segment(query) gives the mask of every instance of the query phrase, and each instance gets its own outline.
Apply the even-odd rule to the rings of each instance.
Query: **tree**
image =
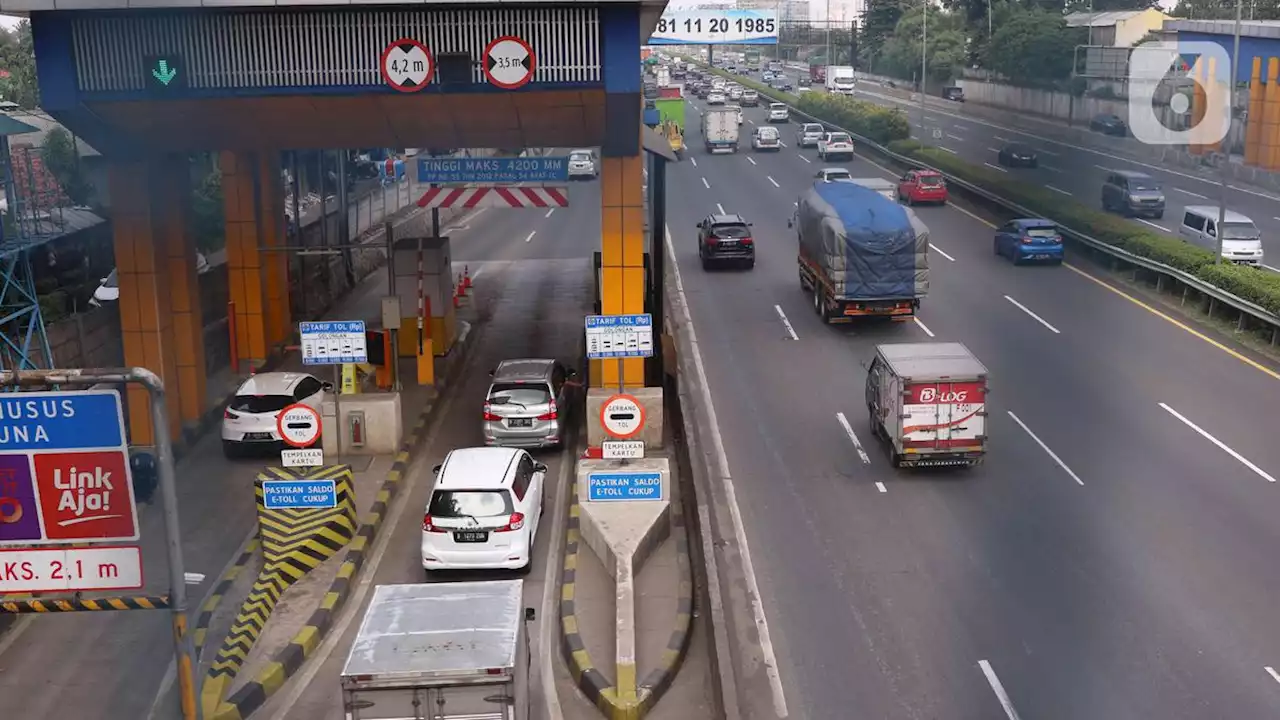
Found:
[[[1071,75],[1074,59],[1074,46],[1080,41],[1078,29],[1068,29],[1061,14],[1034,11],[1017,14],[996,28],[988,54],[988,67],[1016,84],[1037,86],[1050,85],[1066,79]]]
[[[865,16],[860,30],[859,47],[862,67],[871,68],[873,64],[878,64],[878,59],[882,53],[885,43],[889,41],[903,13],[899,0],[867,0]]]
[[[23,19],[13,31],[0,33],[0,70],[4,70],[9,75],[0,78],[0,92],[5,100],[14,102],[26,109],[34,109],[39,107],[39,94],[37,81],[33,43],[29,21]]]
[[[1180,0],[1172,13],[1177,17],[1200,20],[1234,19],[1236,4],[1230,0]],[[1280,4],[1273,0],[1246,0],[1243,9],[1243,18],[1247,20],[1273,20],[1280,19]]]
[[[924,22],[922,10],[918,8],[910,11],[899,20],[889,41],[885,44],[880,68],[889,74],[904,78],[918,78],[922,60],[922,50],[926,58],[930,85],[950,81],[956,68],[964,64],[966,49],[965,33],[960,15],[929,9],[927,41],[922,49]]]
[[[85,176],[80,160],[78,147],[74,137],[65,128],[55,127],[46,135],[42,152],[44,163],[73,204],[79,206],[88,206],[92,202],[94,189]]]

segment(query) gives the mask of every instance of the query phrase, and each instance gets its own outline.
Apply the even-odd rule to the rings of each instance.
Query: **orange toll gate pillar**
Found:
[[[643,154],[627,157],[605,157],[601,161],[602,216],[601,271],[601,308],[604,315],[645,313],[646,283],[644,261]],[[619,362],[593,360],[590,374],[592,385],[598,387],[619,387]],[[622,361],[622,385],[626,387],[645,387],[643,358],[629,358]]]
[[[261,232],[261,260],[265,299],[265,336],[269,351],[283,352],[283,347],[293,344],[293,328],[290,306],[289,283],[289,253],[277,249],[289,245],[284,212],[283,184],[280,180],[280,152],[271,151],[257,153],[258,212]]]
[[[266,361],[270,345],[267,333],[264,271],[260,249],[261,230],[258,209],[257,163],[253,153],[223,151],[219,158],[224,198],[226,248],[230,299],[234,304],[238,357],[234,359],[237,373],[256,369]]]
[[[173,197],[162,188],[172,176],[166,177],[163,168],[172,169],[173,162],[113,161],[107,169],[112,201],[114,245],[119,282],[119,309],[125,365],[146,367],[159,375],[166,385],[170,431],[179,437],[182,422],[181,399],[182,393],[177,360],[178,332],[173,323],[173,283],[170,276],[172,244],[186,242],[185,224],[174,220],[161,200]],[[140,387],[128,386],[127,392],[131,444],[148,446],[155,439],[147,392]],[[191,271],[194,275],[194,257],[192,253]],[[200,323],[195,323],[195,331],[201,331]]]

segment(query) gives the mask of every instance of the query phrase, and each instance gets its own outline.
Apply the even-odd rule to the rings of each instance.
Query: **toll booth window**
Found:
[[[231,400],[227,409],[235,411],[254,414],[274,412],[282,410],[295,402],[291,396],[285,395],[238,395]]]
[[[463,517],[492,517],[514,513],[514,507],[509,494],[504,490],[487,491],[473,490],[440,490],[433,494],[427,514],[433,517],[448,518]]]
[[[510,404],[520,406],[543,405],[551,401],[550,391],[545,384],[500,383],[493,386],[490,393],[489,402],[493,404]]]

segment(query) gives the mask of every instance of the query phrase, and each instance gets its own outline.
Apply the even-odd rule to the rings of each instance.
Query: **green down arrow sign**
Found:
[[[184,59],[180,56],[172,55],[163,56],[148,56],[144,58],[144,75],[147,87],[154,92],[172,92],[173,90],[187,87],[188,81]]]

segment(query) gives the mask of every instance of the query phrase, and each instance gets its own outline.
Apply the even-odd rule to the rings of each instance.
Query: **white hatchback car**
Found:
[[[284,372],[268,372],[253,375],[240,387],[225,409],[221,431],[224,455],[229,458],[237,457],[250,449],[280,449],[282,442],[277,426],[278,415],[288,405],[303,404],[320,412],[325,394],[333,390],[332,384],[323,382],[308,373]]]
[[[520,448],[474,447],[451,450],[441,465],[434,467],[436,481],[423,518],[420,560],[425,571],[488,569],[529,571],[540,517],[543,510],[547,467]]]

